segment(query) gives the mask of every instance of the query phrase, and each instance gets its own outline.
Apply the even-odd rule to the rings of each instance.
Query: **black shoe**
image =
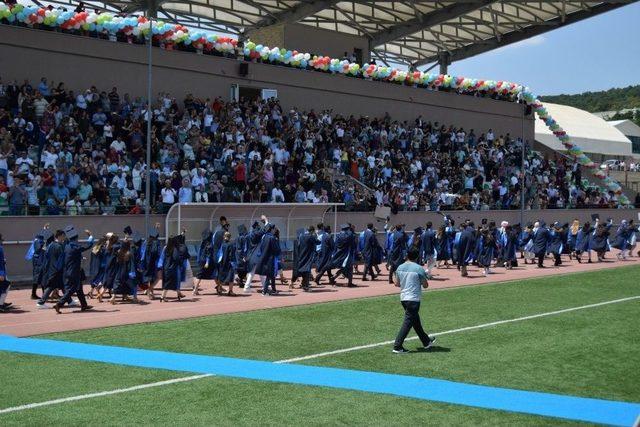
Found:
[[[349,283],[347,286],[347,287],[352,288],[356,288],[357,286],[352,283]]]
[[[368,281],[369,280],[365,277],[367,276],[363,276],[364,277],[360,280],[364,282],[364,281]]]
[[[375,281],[378,276],[379,275],[374,274],[371,276],[371,280]]]
[[[302,287],[302,290],[305,292],[310,292],[310,288],[308,287]]]
[[[60,305],[56,303],[57,304],[54,304],[53,308],[54,308],[57,314],[61,314],[61,309]]]
[[[409,353],[411,352],[403,347],[402,347],[398,349],[394,348],[392,351],[393,353],[398,354],[404,354]]]
[[[91,310],[93,307],[89,305],[84,305],[86,306],[81,307],[81,311],[84,311]]]
[[[32,293],[30,298],[32,299],[30,300],[39,300],[40,298],[36,293]]]
[[[4,303],[1,308],[5,310],[9,309],[13,304],[14,303]]]
[[[435,337],[433,338],[431,338],[428,344],[422,347],[421,350],[425,351],[430,349],[433,345],[435,342],[437,338]]]

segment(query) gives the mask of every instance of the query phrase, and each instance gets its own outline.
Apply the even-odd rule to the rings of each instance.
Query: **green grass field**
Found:
[[[640,402],[640,328],[636,327],[640,299],[440,336],[437,351],[394,356],[389,345],[307,360],[298,363],[437,378],[509,388],[633,402]],[[0,415],[0,425],[119,425],[142,424],[207,425],[454,425],[543,425],[576,424],[558,419],[443,404],[377,394],[218,377],[209,377],[182,383],[8,413]],[[167,322],[126,326],[50,335],[50,339],[275,361],[394,339],[403,314],[397,295]],[[431,292],[425,293],[421,310],[423,323],[429,332],[438,332],[640,295],[640,266]],[[181,377],[191,374],[0,352],[0,409],[20,405],[116,389]],[[408,341],[405,347],[415,349],[418,341]]]

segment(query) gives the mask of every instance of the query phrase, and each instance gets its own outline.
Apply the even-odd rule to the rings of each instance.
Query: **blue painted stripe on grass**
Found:
[[[435,379],[361,371],[291,364],[277,364],[269,362],[212,356],[177,353],[29,338],[18,338],[0,335],[0,350],[32,354],[61,357],[139,367],[179,371],[314,386],[320,386],[393,395],[439,402],[561,418],[596,423],[626,426],[631,426],[640,413],[640,404],[551,394],[468,384]]]

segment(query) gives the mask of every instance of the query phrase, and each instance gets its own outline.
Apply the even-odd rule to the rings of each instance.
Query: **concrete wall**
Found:
[[[363,55],[362,64],[367,63],[370,59],[369,43],[367,38],[338,32],[325,29],[316,28],[300,24],[289,24],[284,27],[284,46],[294,46],[299,52],[308,52],[335,58],[342,58],[345,52],[351,54],[356,48],[361,50]]]
[[[330,108],[339,113],[378,117],[388,112],[398,119],[413,120],[419,115],[428,120],[475,129],[477,133],[492,127],[496,133],[508,133],[519,136],[522,132],[522,106],[518,104],[441,92],[435,92],[399,85],[263,64],[250,63],[248,77],[238,77],[239,62],[233,59],[199,55],[193,53],[163,50],[154,48],[153,92],[167,91],[180,100],[188,93],[193,93],[200,97],[229,96],[231,83],[252,87],[277,89],[279,97],[285,108],[296,107],[320,110]],[[35,85],[43,75],[53,82],[65,82],[68,89],[83,90],[95,84],[102,90],[117,86],[121,94],[128,93],[138,96],[146,96],[147,50],[144,46],[126,44],[11,26],[0,25],[0,74],[5,81],[30,79]],[[533,140],[534,128],[532,119],[526,119],[524,125],[526,139]]]
[[[110,231],[115,232],[122,236],[122,229],[129,224],[134,231],[144,232],[144,216],[131,216],[84,216],[26,217],[1,217],[0,222],[0,229],[5,241],[4,248],[10,280],[21,281],[30,280],[31,266],[24,258],[35,233],[42,228],[45,223],[49,221],[51,229],[61,229],[70,224],[82,233],[84,229],[90,229],[97,237]],[[549,224],[558,221],[562,223],[569,222],[576,218],[582,222],[591,221],[591,215],[597,213],[603,219],[612,218],[617,225],[622,219],[640,220],[640,210],[603,210],[551,210],[525,211],[524,223],[541,219]],[[513,224],[520,223],[520,211],[452,211],[447,213],[458,223],[469,218],[479,225],[484,217],[497,223],[504,220]],[[406,229],[409,231],[430,221],[437,225],[442,224],[442,215],[432,212],[402,212],[392,217],[391,224],[406,224]],[[384,222],[374,218],[373,213],[339,213],[336,224],[353,223],[359,231],[364,229],[369,222],[373,222],[379,231],[383,230]],[[150,224],[160,223],[161,236],[164,236],[165,215],[152,215]],[[278,215],[277,211],[266,208],[260,212],[274,218]],[[326,223],[333,227],[333,217],[329,212]],[[231,222],[234,218],[232,214],[224,212]],[[308,222],[316,224],[317,218]],[[203,224],[197,223],[198,231]],[[210,215],[199,215],[208,218]]]
[[[361,50],[363,55],[362,63],[366,63],[370,60],[369,43],[367,38],[314,27],[306,25],[293,23],[273,25],[248,31],[247,38],[256,43],[271,47],[284,47],[288,49],[336,58],[342,58],[345,52],[352,53],[356,48]]]

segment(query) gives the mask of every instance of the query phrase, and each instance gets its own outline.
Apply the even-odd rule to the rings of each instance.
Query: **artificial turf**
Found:
[[[300,363],[423,376],[505,387],[628,401],[640,402],[640,355],[637,350],[640,329],[634,326],[639,299],[606,306],[442,336],[437,351],[397,356],[386,346],[309,360]],[[339,390],[223,378],[207,378],[185,383],[61,405],[0,415],[0,424],[73,424],[75,419],[91,424],[173,423],[182,425],[223,424],[447,424],[558,424],[559,420]],[[277,360],[393,339],[403,314],[396,295],[392,296],[217,316],[49,335],[54,339],[266,360]],[[640,295],[640,266],[614,269],[426,293],[421,314],[428,331],[441,331],[632,296]],[[0,403],[4,407],[185,376],[165,371],[135,369],[84,362],[1,353],[0,378],[12,378],[7,387],[0,387]]]

